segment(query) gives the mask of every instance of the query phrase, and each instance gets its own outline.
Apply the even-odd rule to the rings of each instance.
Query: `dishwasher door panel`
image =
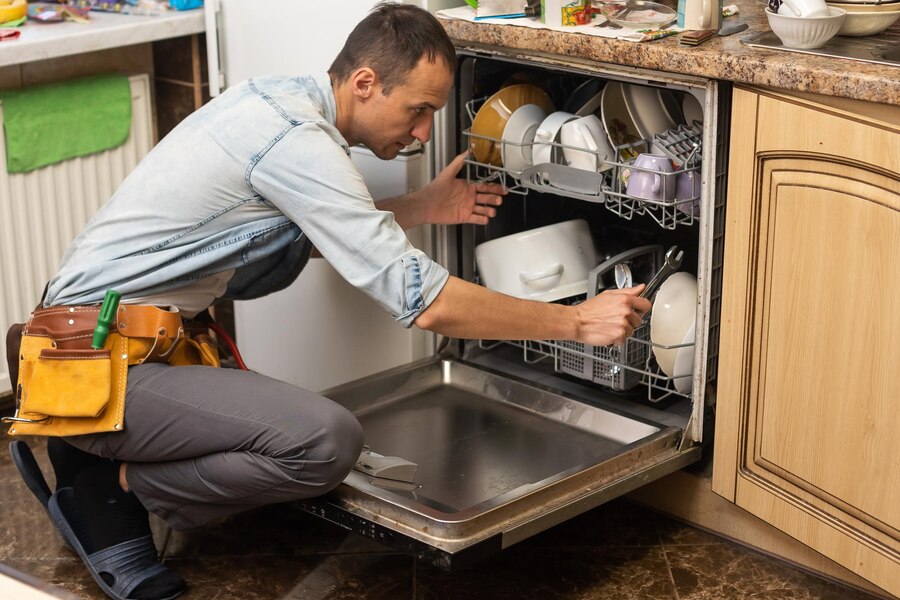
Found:
[[[446,568],[463,564],[508,546],[696,460],[700,450],[678,451],[682,429],[587,404],[562,394],[454,359],[436,358],[376,375],[329,391],[325,395],[354,412],[363,427],[366,445],[379,455],[402,458],[418,465],[413,483],[377,478],[355,469],[338,489],[323,497],[299,502],[303,509]]]

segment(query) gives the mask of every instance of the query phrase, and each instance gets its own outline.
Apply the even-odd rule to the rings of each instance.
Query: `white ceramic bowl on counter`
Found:
[[[846,16],[836,35],[843,36],[849,36],[856,37],[874,35],[881,33],[891,26],[900,16],[900,2],[885,4],[839,3],[835,2],[828,5],[836,8],[840,8],[846,11]]]
[[[829,6],[829,15],[818,17],[799,17],[791,15],[774,13],[766,7],[765,12],[770,28],[782,42],[785,47],[800,49],[813,49],[822,47],[833,37],[837,34],[846,15],[846,10]]]

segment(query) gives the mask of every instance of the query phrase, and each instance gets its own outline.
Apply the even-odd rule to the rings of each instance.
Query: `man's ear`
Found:
[[[361,99],[367,99],[373,95],[379,82],[376,74],[370,67],[363,67],[358,69],[351,75],[350,80],[351,88],[354,95]]]

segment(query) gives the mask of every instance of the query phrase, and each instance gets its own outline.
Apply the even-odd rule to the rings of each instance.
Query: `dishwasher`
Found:
[[[455,87],[440,124],[448,153],[456,153],[481,141],[502,145],[503,139],[486,139],[472,130],[472,122],[485,101],[510,81],[530,81],[542,87],[558,108],[589,86],[598,92],[625,84],[692,103],[699,112],[691,121],[650,137],[616,140],[614,154],[603,157],[596,172],[578,171],[558,162],[516,170],[481,160],[471,152],[463,171],[469,180],[500,182],[509,190],[503,205],[489,225],[442,227],[434,234],[434,256],[459,278],[482,284],[474,249],[484,242],[566,220],[579,219],[587,223],[601,263],[590,273],[586,292],[556,301],[573,304],[611,284],[613,265],[631,261],[634,283],[646,282],[663,259],[663,250],[676,244],[684,253],[680,269],[696,278],[694,341],[671,346],[694,360],[690,372],[667,374],[660,369],[646,319],[623,346],[602,348],[567,341],[439,340],[431,357],[322,392],[354,413],[363,425],[365,447],[359,463],[341,485],[326,495],[296,503],[305,511],[447,570],[474,562],[699,460],[707,438],[702,429],[714,399],[722,272],[730,86],[721,82],[539,54],[517,55],[491,47],[459,46]],[[699,193],[685,202],[652,201],[630,196],[625,181],[637,168],[630,158],[651,148],[669,155],[678,172],[689,172],[700,178]]]

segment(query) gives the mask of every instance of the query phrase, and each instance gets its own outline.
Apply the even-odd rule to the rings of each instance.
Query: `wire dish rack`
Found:
[[[497,341],[480,340],[479,347],[486,350],[502,345],[512,346],[521,349],[523,361],[527,364],[535,364],[546,361],[551,363],[555,371],[593,381],[617,391],[628,390],[640,384],[646,385],[648,401],[657,402],[672,397],[692,398],[690,385],[685,393],[675,388],[676,381],[690,380],[692,373],[676,373],[670,377],[661,371],[650,348],[670,349],[693,348],[693,343],[669,346],[651,343],[648,339],[641,339],[650,328],[646,323],[625,341],[624,353],[615,347],[591,347],[560,340],[524,341],[509,340]],[[583,369],[587,364],[588,373]],[[578,372],[579,365],[583,368]]]
[[[468,128],[462,132],[469,148],[473,148],[477,139],[480,145],[500,149],[500,157],[514,152],[518,155],[534,156],[534,145],[550,146],[551,162],[535,164],[520,170],[512,170],[501,165],[478,161],[473,151],[467,159],[467,180],[477,182],[492,181],[502,184],[510,193],[524,195],[534,190],[601,204],[616,215],[629,220],[637,216],[647,215],[665,230],[692,225],[699,219],[700,191],[691,187],[690,192],[675,199],[679,177],[688,173],[699,181],[702,158],[702,124],[696,122],[659,133],[651,139],[640,140],[614,147],[615,156],[610,157],[599,151],[595,151],[597,171],[590,171],[569,166],[565,160],[565,150],[574,150],[581,154],[593,152],[589,149],[564,144],[556,141],[519,143],[477,134]],[[658,179],[661,187],[660,199],[637,197],[628,193],[628,181],[637,171]],[[634,165],[635,157],[649,149],[654,154],[669,157],[673,166],[672,172]],[[466,103],[466,110],[471,121],[486,98],[477,98]]]
[[[671,376],[664,374],[656,362],[653,349],[670,349],[693,348],[693,342],[670,346],[653,343],[650,339],[650,328],[649,319],[645,318],[623,345],[595,346],[569,340],[517,341],[482,341],[478,344],[484,349],[490,349],[499,344],[508,344],[522,349],[524,363],[531,364],[550,359],[555,371],[588,380],[617,391],[626,391],[642,384],[647,385],[649,401],[657,402],[672,395],[691,397],[690,382],[693,372],[675,373]],[[653,272],[657,271],[663,260],[663,246],[649,245],[632,249],[610,258],[591,271],[588,277],[588,298],[595,296],[617,266],[628,265],[640,260]],[[563,303],[574,305],[584,301],[585,295],[564,300]]]

